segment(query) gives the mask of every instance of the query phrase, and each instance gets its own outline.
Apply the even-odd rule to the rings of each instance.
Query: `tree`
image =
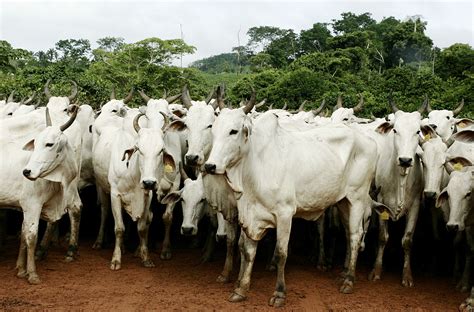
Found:
[[[299,55],[308,54],[314,52],[324,52],[327,48],[327,40],[332,36],[328,28],[327,29],[328,23],[316,23],[309,29],[305,30],[301,30],[299,37],[300,47]]]
[[[341,14],[342,19],[337,20],[335,19],[331,20],[333,21],[332,27],[335,33],[339,35],[342,34],[347,34],[353,32],[367,29],[376,24],[375,20],[371,18],[371,14],[367,12],[359,15],[350,12],[346,12]]]
[[[437,74],[445,79],[452,77],[453,78],[463,79],[468,78],[468,74],[474,74],[474,49],[467,44],[458,43],[451,46],[441,51],[437,57],[436,63],[435,65]]]

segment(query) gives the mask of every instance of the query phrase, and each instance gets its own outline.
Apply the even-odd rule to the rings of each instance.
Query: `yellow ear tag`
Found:
[[[390,217],[388,212],[385,210],[380,214],[381,219],[385,221],[388,220],[389,220]]]
[[[429,133],[424,136],[424,141],[427,141],[431,139],[431,135]]]
[[[457,163],[453,165],[453,169],[456,171],[461,171],[463,169],[463,165],[461,163]]]
[[[462,122],[460,122],[460,123],[456,125],[460,128],[465,128],[466,127],[466,123]]]
[[[165,164],[164,169],[166,173],[172,173],[173,171],[173,167],[169,164]]]

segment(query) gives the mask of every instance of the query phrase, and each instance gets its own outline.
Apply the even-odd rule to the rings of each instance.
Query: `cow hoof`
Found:
[[[36,285],[41,283],[41,282],[37,274],[30,274],[28,278],[28,282],[33,285]]]
[[[17,274],[17,277],[20,278],[26,278],[28,275],[26,270],[19,270]]]
[[[319,271],[326,272],[328,271],[328,267],[324,265],[317,265],[317,268]]]
[[[212,258],[210,254],[203,254],[205,255],[201,256],[200,261],[201,264],[211,262],[211,258]]]
[[[167,250],[165,250],[161,252],[160,257],[161,260],[170,260],[172,256],[171,251]]]
[[[66,255],[65,258],[65,262],[69,263],[74,261],[75,259],[75,257],[71,255]]]
[[[241,302],[246,300],[246,297],[239,294],[235,292],[234,292],[229,296],[228,301],[233,302]]]
[[[266,270],[270,272],[272,272],[276,271],[277,267],[276,269],[276,265],[272,264],[270,264],[266,266]]]
[[[121,266],[121,262],[119,261],[115,260],[111,262],[110,269],[116,271],[116,270],[120,270]]]
[[[472,304],[472,300],[471,298],[467,298],[459,307],[458,310],[464,312],[470,312],[474,311],[474,307],[470,304]]]
[[[377,281],[381,279],[380,275],[374,273],[376,272],[373,270],[369,273],[368,278],[368,280],[371,281]]]
[[[143,266],[147,268],[151,268],[155,267],[155,265],[153,261],[151,260],[144,260],[146,261],[142,261]]]
[[[92,248],[98,250],[102,249],[102,242],[96,241],[92,246]]]
[[[349,281],[346,280],[340,288],[340,292],[346,294],[352,294],[353,292],[353,282]]]
[[[227,283],[229,282],[229,278],[224,276],[225,275],[220,274],[217,278],[216,281],[220,283]]]
[[[407,287],[413,287],[414,285],[413,279],[410,277],[406,277],[408,278],[403,278],[402,282],[402,286]]]
[[[287,299],[280,297],[276,296],[272,296],[269,301],[269,305],[274,307],[277,308],[283,307],[285,304],[285,300]]]
[[[35,255],[35,259],[36,261],[40,261],[45,259],[47,254],[47,250],[40,247],[36,252]]]

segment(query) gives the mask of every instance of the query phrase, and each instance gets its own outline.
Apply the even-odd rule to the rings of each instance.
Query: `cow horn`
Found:
[[[300,112],[304,111],[304,107],[307,102],[307,100],[304,100],[301,104],[298,109],[298,112]]]
[[[124,103],[125,104],[126,104],[131,101],[132,98],[134,93],[134,89],[132,86],[130,93],[125,97],[123,101]]]
[[[189,89],[188,91],[187,85],[185,85],[182,90],[181,97],[182,104],[188,109],[192,106],[191,99],[189,93]]]
[[[69,101],[72,101],[77,95],[78,91],[78,87],[76,82],[72,80],[71,81],[73,85],[73,87],[71,95],[68,97]]]
[[[160,111],[160,113],[163,117],[164,121],[164,123],[162,127],[162,131],[163,130],[169,125],[169,118],[164,112]]]
[[[398,111],[399,111],[398,107],[396,105],[393,100],[392,95],[389,95],[389,103],[392,109],[393,113],[397,112]]]
[[[360,94],[360,100],[358,104],[356,105],[358,106],[353,107],[353,112],[355,113],[359,113],[363,108],[364,103],[364,99],[362,94]]]
[[[264,105],[266,101],[266,99],[263,99],[263,100],[255,105],[255,108],[258,108]]]
[[[151,98],[145,94],[143,90],[139,90],[138,92],[145,102],[145,103],[149,103],[148,102]]]
[[[268,108],[268,110],[272,110],[273,108],[273,103],[271,103]]]
[[[216,90],[216,100],[213,104],[214,111],[218,106],[220,109],[221,110],[225,108],[224,98],[223,100],[224,92],[224,85],[219,85]]]
[[[133,126],[136,132],[138,133],[140,129],[140,126],[138,120],[139,122],[139,118],[145,115],[144,113],[140,113],[136,115],[133,120]]]
[[[44,88],[44,92],[48,99],[49,99],[52,97],[52,93],[51,95],[49,88],[49,85],[51,81],[51,79],[48,79],[46,83]]]
[[[35,109],[40,106],[41,102],[41,98],[39,96],[37,100],[37,101],[34,105],[34,107]]]
[[[285,102],[283,107],[280,109],[285,110],[286,110],[288,105],[287,102]]]
[[[343,106],[343,102],[342,95],[338,95],[336,107],[335,105],[335,109],[342,108]]]
[[[111,90],[110,100],[115,100],[116,98],[115,89],[114,85]]]
[[[182,96],[179,94],[172,96],[166,98],[166,101],[170,104],[174,102],[180,98]]]
[[[34,91],[33,94],[24,102],[22,103],[25,105],[29,104],[34,98],[36,94]]]
[[[324,108],[326,104],[325,99],[323,99],[320,106],[316,109],[312,111],[315,116],[319,115],[322,111]]]
[[[66,123],[61,126],[60,125],[60,130],[63,131],[70,127],[76,118],[78,111],[78,106],[76,105],[72,105],[71,110],[72,108],[72,114],[70,118]]]
[[[428,101],[427,105],[426,110],[429,114],[432,110],[430,103]]]
[[[13,102],[14,100],[14,96],[15,90],[13,90],[10,94],[6,102],[9,103],[9,102]]]
[[[251,98],[250,99],[247,103],[245,107],[243,107],[243,110],[245,114],[249,113],[253,108],[255,104],[256,100],[256,93],[254,89],[252,88]]]
[[[418,111],[421,115],[425,111],[427,106],[429,102],[428,96],[426,95],[425,94],[425,98],[422,104],[418,110]]]
[[[453,114],[454,116],[458,115],[461,111],[464,105],[464,97],[461,101],[461,102],[458,107],[454,110],[453,109]]]
[[[48,126],[52,126],[51,118],[49,113],[49,109],[47,106],[45,112],[46,120],[46,124],[47,128]]]
[[[167,93],[168,93],[166,89],[164,89],[163,92],[162,99],[166,99],[167,97]]]
[[[213,88],[206,99],[205,98],[205,103],[208,104],[209,104],[212,99],[216,96],[216,90]],[[220,87],[219,85],[218,89]]]

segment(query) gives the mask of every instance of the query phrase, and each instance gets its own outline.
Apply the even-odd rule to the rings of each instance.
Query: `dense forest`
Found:
[[[463,97],[467,106],[463,114],[474,118],[472,101],[474,97],[474,49],[467,44],[457,43],[443,50],[434,46],[432,39],[425,34],[428,24],[416,16],[402,21],[392,17],[385,18],[378,22],[368,13],[358,15],[348,12],[328,23],[315,22],[311,28],[302,30],[298,33],[291,29],[284,29],[272,26],[259,26],[250,28],[247,33],[249,39],[246,45],[235,47],[229,52],[196,61],[186,68],[172,66],[172,61],[183,55],[192,53],[197,49],[179,39],[165,40],[150,38],[133,43],[126,43],[123,38],[108,37],[98,40],[96,49],[92,49],[90,41],[86,39],[67,39],[58,41],[54,47],[46,51],[33,52],[13,47],[7,41],[0,41],[0,93],[5,95],[16,89],[18,98],[25,97],[35,91],[39,94],[49,77],[53,80],[52,93],[68,92],[69,80],[74,79],[80,86],[80,101],[96,107],[106,101],[113,85],[119,94],[125,94],[132,86],[154,97],[161,97],[164,90],[173,93],[179,92],[181,86],[188,83],[193,99],[203,99],[212,87],[222,82],[226,84],[226,102],[235,105],[244,97],[248,97],[252,86],[256,89],[258,101],[267,98],[267,103],[279,108],[287,103],[289,108],[295,109],[306,99],[309,107],[318,106],[323,97],[329,104],[334,104],[338,95],[342,95],[346,106],[356,105],[359,93],[364,96],[366,107],[364,115],[382,115],[388,111],[387,100],[390,93],[401,109],[411,110],[419,106],[425,94],[429,97],[432,108],[453,108]],[[137,96],[132,105],[143,104]]]

